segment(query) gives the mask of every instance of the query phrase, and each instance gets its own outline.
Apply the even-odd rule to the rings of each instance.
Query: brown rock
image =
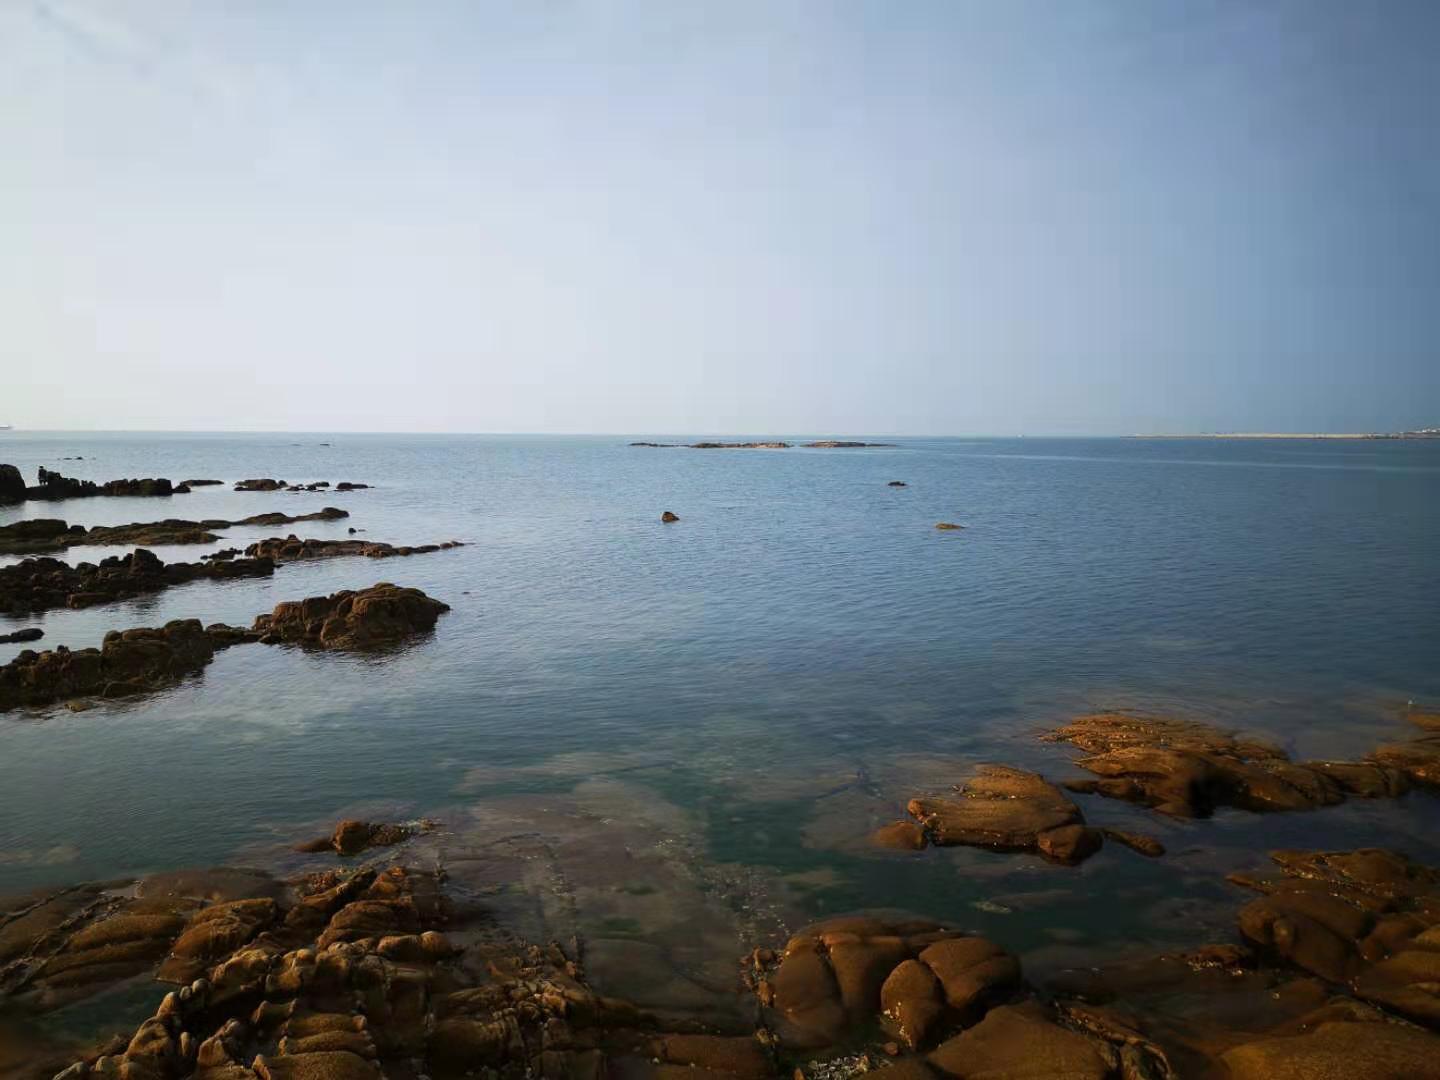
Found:
[[[336,649],[361,649],[397,641],[433,628],[440,614],[450,610],[448,605],[427,596],[419,590],[381,583],[359,591],[346,590],[328,596],[280,603],[270,615],[257,616],[253,628],[265,643],[291,642]]]
[[[816,945],[804,945],[788,950],[773,979],[774,1006],[785,1022],[782,1038],[790,1045],[802,1048],[823,1047],[836,1041],[846,1025],[846,1015],[834,975]]]
[[[332,1051],[273,1056],[260,1055],[254,1060],[253,1069],[261,1080],[379,1080],[381,1074],[377,1067],[356,1054],[343,1051]]]
[[[1440,1037],[1398,1024],[1380,1023],[1325,1023],[1309,1034],[1253,1041],[1226,1051],[1222,1056],[1232,1080],[1360,1080],[1437,1080],[1440,1076]]]
[[[928,1056],[928,1061],[947,1074],[967,1080],[1110,1080],[1118,1063],[1115,1053],[1104,1043],[1055,1025],[1037,1005],[1001,1006],[992,1010],[975,1026],[944,1043]]]
[[[944,1011],[943,991],[939,980],[929,967],[915,959],[908,959],[894,968],[881,987],[881,1005],[883,1013],[893,1021],[896,1033],[912,1050],[920,1048],[927,1040],[930,1032]]]
[[[931,945],[920,953],[919,960],[931,969],[942,985],[947,1003],[956,1011],[967,1012],[974,1005],[1002,997],[1018,988],[1021,980],[1020,962],[987,939],[976,937],[944,940]]]
[[[1129,831],[1107,828],[1102,831],[1106,838],[1129,848],[1148,857],[1159,857],[1164,855],[1166,850],[1163,844],[1159,840],[1149,836]]]
[[[680,520],[679,516],[668,510],[662,513],[661,517],[661,521],[665,523],[670,523],[677,522]]]
[[[1076,824],[1063,826],[1040,833],[1037,837],[1037,848],[1042,855],[1051,860],[1066,865],[1077,865],[1101,849],[1104,834],[1100,830]]]
[[[887,849],[916,851],[924,849],[927,845],[926,837],[923,829],[913,821],[902,820],[880,828],[870,834],[870,843],[874,846]]]
[[[988,765],[980,769],[955,798],[917,798],[910,801],[908,811],[921,822],[929,836],[939,845],[965,844],[1003,851],[1037,851],[1039,833],[1083,822],[1078,808],[1055,787],[1036,774],[1004,766]]]

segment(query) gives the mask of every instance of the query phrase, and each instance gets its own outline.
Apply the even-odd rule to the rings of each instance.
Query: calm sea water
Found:
[[[961,779],[971,763],[997,759],[1067,776],[1069,753],[1035,736],[1081,711],[1117,707],[1173,712],[1272,735],[1298,756],[1360,754],[1380,741],[1412,735],[1401,714],[1407,700],[1440,702],[1440,443],[1080,440],[900,440],[894,449],[743,451],[629,448],[622,437],[1,434],[0,461],[100,480],[125,476],[357,480],[377,487],[349,494],[234,493],[228,485],[168,499],[92,499],[0,510],[0,522],[50,515],[87,525],[346,507],[351,519],[278,530],[409,543],[462,539],[466,548],[400,560],[341,559],[282,567],[271,580],[191,584],[140,601],[22,620],[45,629],[44,645],[97,646],[105,631],[187,617],[245,623],[280,601],[393,579],[451,603],[434,635],[387,656],[359,657],[255,646],[232,649],[180,689],[134,702],[0,717],[0,890],[222,862],[268,862],[341,815],[436,816],[480,845],[575,832],[590,850],[632,859],[574,872],[598,896],[608,872],[622,894],[647,897],[646,868],[682,858],[703,899],[793,920],[863,906],[899,907],[972,923],[1014,948],[1061,958],[1084,942],[1185,940],[1224,931],[1236,903],[1218,874],[1276,845],[1381,843],[1440,859],[1440,803],[1428,794],[1296,815],[1223,814],[1209,822],[1167,823],[1120,804],[1086,801],[1091,819],[1136,824],[1165,838],[1173,853],[1156,863],[1110,849],[1078,870],[961,849],[898,857],[865,849],[867,829],[899,816],[908,795]],[[595,917],[619,939],[641,941],[665,920],[651,898],[647,915],[606,900]],[[275,531],[236,529],[219,546],[239,546]],[[124,549],[70,550],[69,559],[95,559]],[[156,550],[166,559],[199,557],[194,547]]]

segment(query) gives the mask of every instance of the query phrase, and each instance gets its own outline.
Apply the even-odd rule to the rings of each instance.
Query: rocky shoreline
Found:
[[[448,541],[436,544],[395,546],[384,542],[353,540],[299,539],[293,534],[285,538],[271,538],[249,545],[243,553],[249,558],[267,558],[277,562],[286,562],[337,557],[362,556],[369,558],[402,557],[451,549],[465,545],[459,541]]]
[[[1382,849],[1275,851],[1270,873],[1233,876],[1234,883],[1260,895],[1238,908],[1235,939],[1179,952],[1067,971],[1036,981],[1022,958],[959,926],[917,917],[859,912],[825,919],[735,957],[736,993],[749,996],[744,1022],[685,1019],[595,991],[588,980],[586,939],[536,944],[497,924],[483,897],[451,885],[450,874],[414,864],[413,838],[435,826],[344,822],[308,851],[344,861],[285,877],[246,868],[175,872],[23,896],[0,903],[0,1017],[40,1017],[138,979],[154,980],[154,1010],[133,1031],[86,1045],[34,1043],[9,1064],[15,1079],[107,1077],[129,1080],[379,1080],[384,1077],[695,1078],[828,1080],[879,1069],[895,1080],[1183,1080],[1306,1080],[1337,1075],[1396,1080],[1440,1077],[1440,871]],[[382,861],[353,863],[379,845]]]
[[[268,557],[202,562],[174,562],[168,564],[144,547],[127,554],[103,559],[97,564],[83,562],[73,566],[51,557],[30,558],[13,565],[0,567],[0,614],[18,616],[60,608],[79,609],[153,593],[190,581],[264,577],[274,574],[275,562]]]

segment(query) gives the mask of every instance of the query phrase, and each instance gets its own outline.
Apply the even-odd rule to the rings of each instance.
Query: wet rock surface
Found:
[[[350,819],[339,822],[331,834],[303,844],[297,849],[306,852],[333,851],[341,855],[356,855],[372,848],[390,846],[404,841],[423,829],[432,826],[428,821],[417,825],[375,823]]]
[[[911,800],[907,811],[920,823],[930,841],[940,846],[967,845],[1000,851],[1036,853],[1057,862],[1072,864],[1083,861],[1100,848],[1104,835],[1085,825],[1080,809],[1055,786],[1036,774],[1002,765],[986,765],[952,796],[918,797]]]
[[[1230,880],[1264,894],[1241,909],[1238,918],[1240,933],[1263,955],[1294,966],[1331,983],[1345,986],[1357,997],[1417,1023],[1440,1028],[1440,873],[1395,853],[1379,849],[1362,849],[1350,852],[1278,851],[1271,854],[1279,873],[1263,875],[1232,875]]]
[[[275,563],[265,556],[224,562],[165,563],[143,547],[127,555],[107,558],[97,564],[85,562],[72,566],[54,558],[36,558],[0,568],[0,612],[19,615],[59,608],[81,608],[161,591],[172,586],[199,579],[215,580],[271,576]]]
[[[1089,752],[1075,763],[1100,779],[1066,782],[1069,790],[1135,802],[1176,817],[1206,817],[1222,806],[1258,812],[1310,810],[1336,805],[1351,797],[1376,797],[1402,794],[1409,786],[1407,771],[1377,753],[1372,762],[1294,762],[1280,749],[1264,742],[1243,739],[1208,725],[1177,719],[1109,713],[1082,717],[1046,736],[1053,741],[1068,742]]]
[[[345,590],[326,597],[315,597],[278,604],[271,614],[257,617],[252,628],[264,643],[299,643],[327,648],[356,649],[386,644],[433,629],[440,615],[450,609],[447,604],[429,597],[420,590],[381,583],[359,591]]]
[[[371,558],[400,557],[452,549],[464,545],[458,541],[448,541],[436,544],[397,546],[381,542],[353,540],[300,539],[293,535],[283,538],[270,538],[248,546],[243,553],[250,558],[267,558],[279,562],[285,562],[335,557],[360,556]]]
[[[27,628],[12,632],[0,634],[0,643],[21,643],[39,640],[44,637],[44,631],[38,628]]]

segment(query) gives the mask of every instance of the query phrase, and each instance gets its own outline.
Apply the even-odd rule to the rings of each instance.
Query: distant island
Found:
[[[1139,434],[1126,437],[1141,439],[1292,439],[1315,440],[1387,440],[1410,439],[1440,439],[1440,426],[1389,433],[1223,433],[1179,434]]]
[[[747,442],[712,442],[704,441],[691,444],[672,444],[642,441],[628,443],[633,447],[715,449],[790,449],[793,444],[781,441]],[[802,448],[828,449],[833,448],[890,447],[895,444],[881,443],[869,443],[857,441],[824,440],[798,444]]]

